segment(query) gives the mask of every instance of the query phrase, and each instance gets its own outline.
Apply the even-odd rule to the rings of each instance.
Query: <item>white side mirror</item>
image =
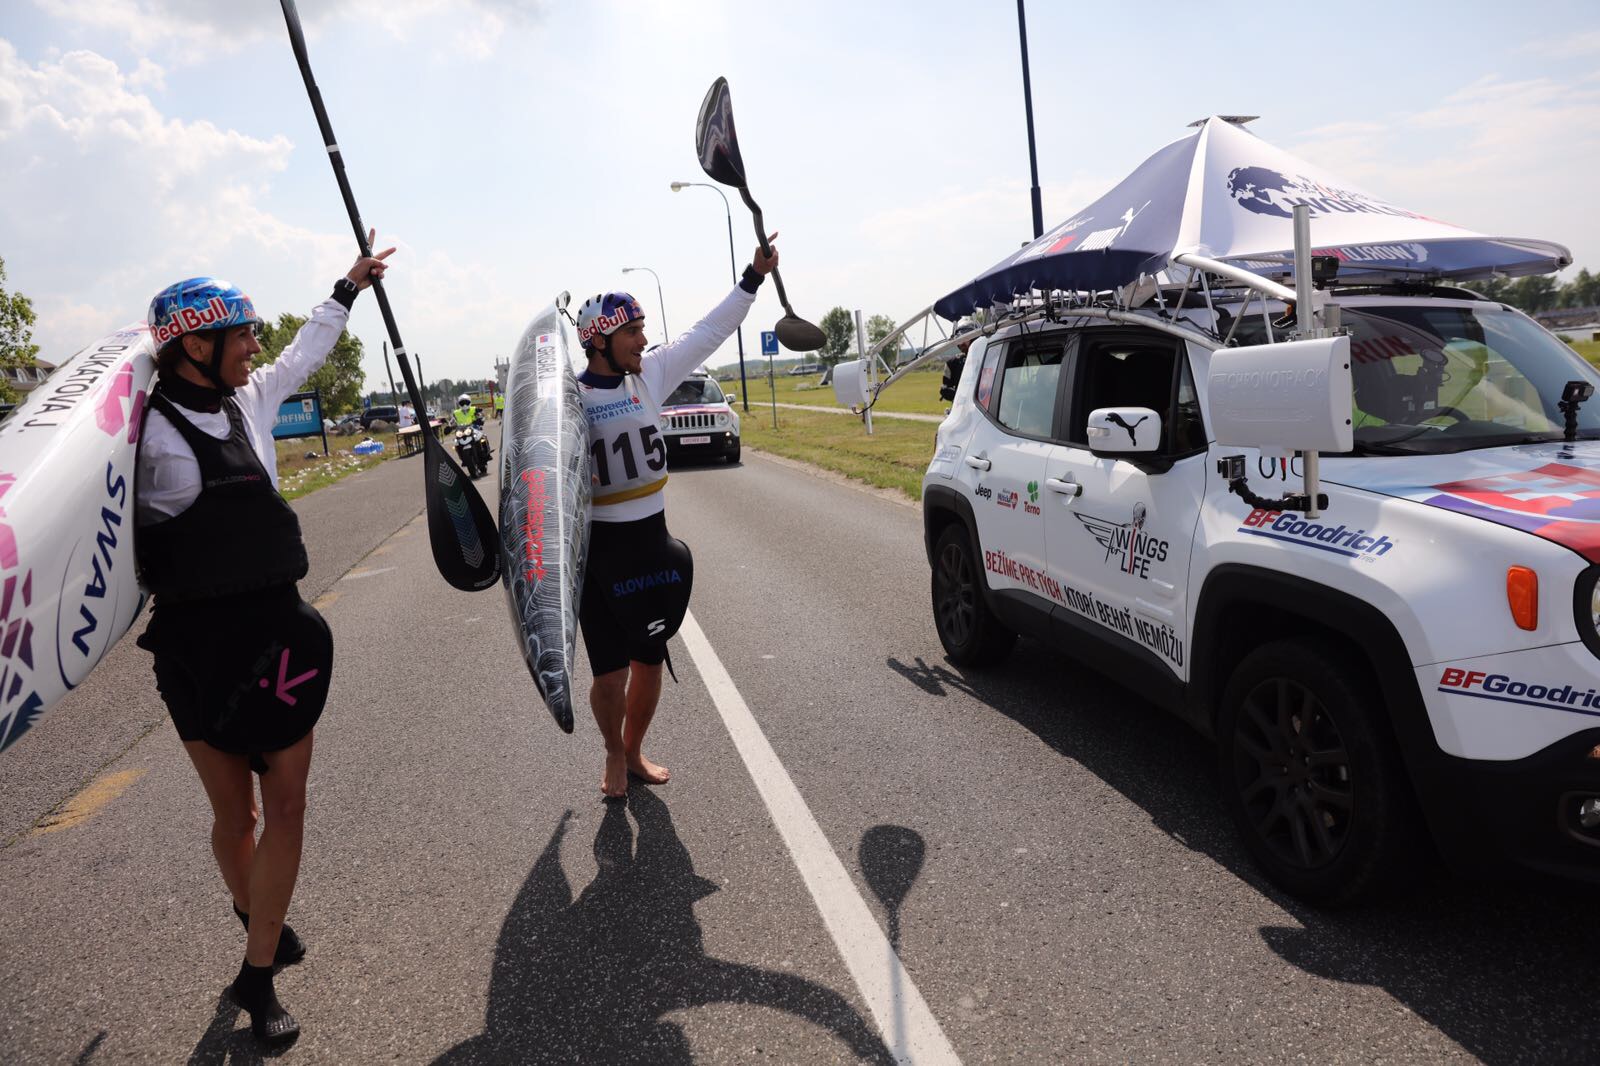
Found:
[[[725,402],[731,406],[738,404],[739,395],[735,393],[728,392],[724,394]]]
[[[1161,418],[1153,409],[1140,407],[1095,408],[1090,414],[1087,423],[1087,443],[1093,453],[1103,455],[1137,454],[1155,452],[1159,447],[1162,431]]]
[[[1273,344],[1220,349],[1212,354],[1208,374],[1209,426],[1219,446],[1256,448],[1283,453],[1296,451],[1349,452],[1353,445],[1350,337],[1338,336]]]

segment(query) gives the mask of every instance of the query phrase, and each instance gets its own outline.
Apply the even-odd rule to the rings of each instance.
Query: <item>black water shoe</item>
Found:
[[[273,961],[273,966],[282,966],[291,965],[302,960],[306,953],[306,946],[286,921],[282,926]],[[248,933],[249,923],[249,915],[234,905],[233,909]]]
[[[298,1022],[278,1001],[273,984],[272,967],[253,967],[246,961],[241,967],[239,975],[227,990],[227,995],[235,1004],[250,1014],[252,1031],[257,1040],[269,1046],[285,1046],[295,1040],[301,1031]]]

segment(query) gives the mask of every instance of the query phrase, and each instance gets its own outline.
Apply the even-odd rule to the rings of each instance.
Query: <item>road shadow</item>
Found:
[[[243,1017],[244,1024],[242,1028],[237,1027],[243,1012],[223,993],[218,999],[213,1017],[186,1062],[190,1066],[257,1066],[270,1058],[278,1058],[290,1048],[264,1051],[255,1039],[249,1025],[248,1015]]]
[[[1292,965],[1323,979],[1378,987],[1486,1063],[1594,1061],[1600,1037],[1595,958],[1600,958],[1600,924],[1594,917],[1593,894],[1564,886],[1529,886],[1457,879],[1434,863],[1399,897],[1346,912],[1317,910],[1285,895],[1266,882],[1249,861],[1221,804],[1213,745],[1175,717],[1039,643],[1023,638],[1001,670],[966,670],[945,662],[886,660],[889,668],[929,696],[964,695],[1018,722],[1056,752],[1079,763],[1143,810],[1171,838],[1218,863],[1289,913],[1300,926],[1260,926],[1258,933],[1269,948]],[[1073,666],[1070,690],[1061,685],[1065,666]]]
[[[832,1035],[860,1061],[888,1062],[891,1056],[870,1024],[838,992],[797,976],[708,957],[693,906],[718,886],[695,873],[691,857],[676,834],[668,807],[648,786],[634,782],[626,804],[608,803],[593,843],[597,876],[575,899],[559,857],[572,812],[563,817],[523,885],[502,926],[493,963],[484,1031],[440,1056],[436,1066],[484,1063],[692,1063],[693,1055],[684,1029],[666,1017],[673,1012],[716,1002],[757,1005],[794,1014]]]

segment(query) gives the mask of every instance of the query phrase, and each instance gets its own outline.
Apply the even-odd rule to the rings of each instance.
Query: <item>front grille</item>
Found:
[[[667,416],[668,428],[672,430],[684,430],[714,428],[716,415],[712,414],[699,413],[697,414],[675,414]]]

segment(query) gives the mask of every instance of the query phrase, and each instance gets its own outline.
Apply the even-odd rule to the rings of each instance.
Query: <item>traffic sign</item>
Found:
[[[761,331],[761,349],[764,356],[775,356],[779,355],[778,339],[775,331]]]

